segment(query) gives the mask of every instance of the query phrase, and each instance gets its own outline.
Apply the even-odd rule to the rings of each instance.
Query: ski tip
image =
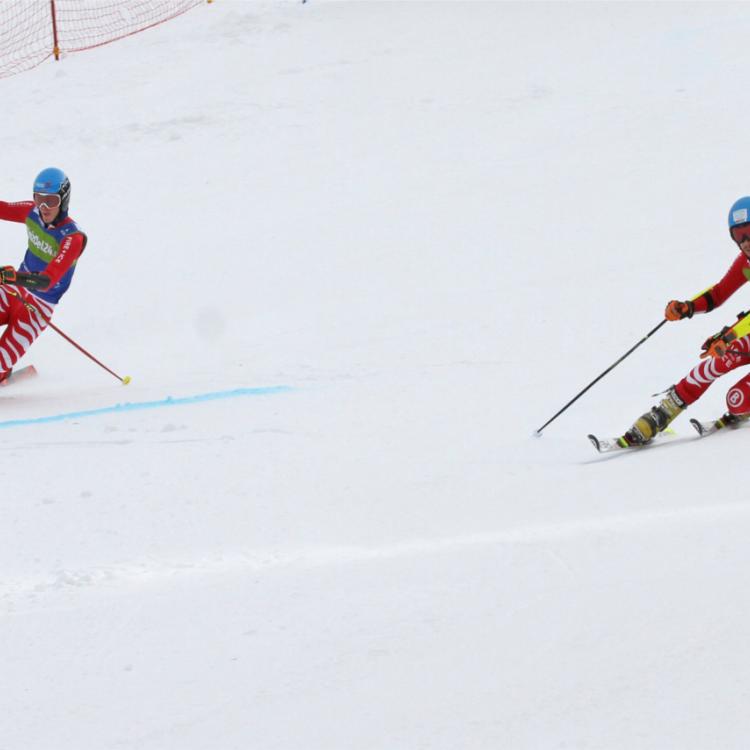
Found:
[[[698,433],[701,437],[704,433],[704,429],[700,421],[692,417],[690,420],[691,425],[692,425]]]
[[[590,433],[587,437],[596,449],[597,451],[601,452],[601,447],[600,443],[598,439],[595,435],[591,434]]]
[[[23,367],[12,370],[8,376],[0,382],[0,386],[3,387],[7,386],[14,382],[35,376],[38,374],[34,365],[28,365]]]

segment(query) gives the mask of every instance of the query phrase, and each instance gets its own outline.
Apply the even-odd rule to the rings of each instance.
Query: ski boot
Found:
[[[660,432],[666,429],[671,422],[688,406],[677,394],[674,385],[668,389],[667,394],[658,405],[637,419],[631,428],[620,439],[629,446],[646,445]]]
[[[717,422],[721,422],[721,427],[717,426],[718,429],[725,427],[735,428],[750,418],[750,413],[740,414],[735,414],[727,411]]]

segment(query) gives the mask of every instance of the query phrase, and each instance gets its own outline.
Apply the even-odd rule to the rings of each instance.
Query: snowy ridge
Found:
[[[393,560],[434,555],[457,554],[468,548],[537,544],[592,535],[618,535],[637,534],[647,528],[664,524],[686,525],[720,523],[750,515],[750,507],[745,502],[706,507],[683,508],[678,510],[646,512],[544,526],[510,529],[502,532],[438,539],[417,539],[379,547],[326,547],[283,551],[272,549],[227,557],[162,561],[154,560],[109,566],[99,569],[57,571],[52,579],[35,581],[3,581],[0,587],[0,599],[30,593],[41,593],[69,586],[80,587],[122,583],[129,584],[137,583],[152,584],[162,579],[219,575],[234,573],[253,574],[271,572],[278,568],[334,566]]]

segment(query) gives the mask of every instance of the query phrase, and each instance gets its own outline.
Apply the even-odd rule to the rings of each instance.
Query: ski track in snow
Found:
[[[79,570],[63,570],[37,580],[6,580],[0,583],[0,599],[13,609],[21,597],[74,588],[83,588],[122,584],[151,584],[168,585],[169,581],[179,578],[234,574],[262,574],[285,568],[311,568],[385,562],[406,558],[459,553],[469,549],[489,548],[511,545],[534,545],[592,535],[626,535],[660,527],[673,531],[674,524],[705,525],[750,516],[750,501],[716,505],[644,512],[581,520],[551,525],[537,525],[501,531],[435,539],[418,539],[375,547],[336,546],[295,550],[267,551],[194,560],[137,562]]]

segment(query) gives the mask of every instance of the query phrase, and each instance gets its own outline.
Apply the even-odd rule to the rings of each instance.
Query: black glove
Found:
[[[17,279],[17,273],[15,269],[11,266],[4,266],[0,268],[0,284],[12,284],[16,283]]]

